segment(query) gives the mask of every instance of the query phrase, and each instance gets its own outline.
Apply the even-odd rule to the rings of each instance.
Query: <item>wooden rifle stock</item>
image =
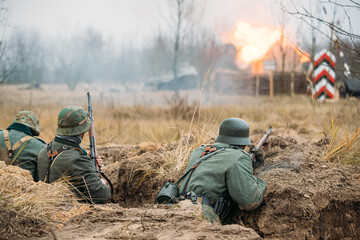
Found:
[[[89,131],[89,137],[91,154],[90,157],[91,159],[96,172],[98,172],[100,176],[102,176],[108,183],[110,187],[111,192],[111,196],[113,197],[114,189],[113,191],[113,186],[110,180],[101,170],[102,166],[98,165],[96,160],[98,155],[97,152],[96,144],[95,129],[93,115],[93,109],[91,101],[91,97],[90,92],[87,92],[88,100],[88,112],[91,123]]]
[[[272,131],[272,127],[271,125],[268,131],[267,131],[256,146],[255,149],[255,151],[261,148],[268,138]],[[256,162],[255,156],[256,155],[252,153],[251,156],[252,162]]]

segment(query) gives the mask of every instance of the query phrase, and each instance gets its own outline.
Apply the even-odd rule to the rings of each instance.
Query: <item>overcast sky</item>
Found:
[[[39,31],[44,36],[56,37],[60,34],[70,34],[84,27],[92,27],[103,33],[106,36],[110,36],[118,40],[143,39],[157,31],[164,26],[164,14],[167,10],[167,0],[6,0],[4,5],[9,7],[9,14],[8,16],[10,28],[15,29],[30,29]],[[218,32],[233,27],[236,20],[246,21],[252,24],[264,26],[274,27],[277,22],[276,18],[280,11],[280,7],[276,0],[197,0],[197,2],[205,6],[201,23]],[[355,10],[353,18],[356,22],[355,27],[356,31],[360,30],[359,21],[359,16],[354,16],[360,12]],[[288,32],[297,32],[296,27],[291,26],[286,28]],[[296,0],[292,0],[296,3],[303,3],[308,1]],[[294,26],[296,21],[289,18]]]
[[[54,36],[60,33],[68,33],[83,27],[93,27],[105,34],[113,36],[118,39],[126,38],[127,35],[139,35],[146,36],[152,32],[160,29],[164,20],[163,16],[167,6],[166,0],[56,0],[6,0],[5,5],[10,8],[9,17],[9,23],[14,27],[18,27],[24,29],[33,29],[38,30],[44,34]],[[204,13],[201,22],[213,29],[219,29],[234,24],[237,19],[240,19],[263,25],[273,25],[271,12],[268,8],[266,0],[255,0],[251,1],[243,0],[196,0],[205,5]]]

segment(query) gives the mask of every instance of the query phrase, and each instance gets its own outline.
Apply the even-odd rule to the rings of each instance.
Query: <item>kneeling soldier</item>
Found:
[[[224,120],[221,124],[219,134],[215,143],[211,146],[202,146],[194,151],[190,158],[186,171],[193,168],[192,172],[186,175],[180,186],[180,191],[181,195],[195,202],[200,200],[202,204],[202,214],[204,218],[211,222],[220,221],[225,221],[233,210],[230,205],[235,204],[242,210],[252,210],[259,206],[263,199],[263,194],[266,188],[266,182],[253,175],[253,168],[251,159],[249,154],[244,151],[244,147],[251,144],[249,137],[249,126],[246,121],[238,118],[230,118]],[[258,150],[255,154],[257,162],[263,162],[263,153]],[[195,164],[201,157],[211,153],[211,156],[199,164]]]
[[[54,141],[50,143],[42,149],[39,155],[38,166],[39,176],[39,180],[49,183],[59,180],[63,180],[68,181],[79,198],[93,203],[104,203],[110,199],[110,190],[95,170],[91,160],[86,151],[81,148],[80,144],[84,135],[90,129],[90,120],[88,114],[83,108],[76,106],[70,106],[63,109],[58,116],[58,125]],[[100,156],[96,161],[101,161]]]
[[[47,144],[41,139],[34,136],[39,136],[40,132],[40,124],[38,118],[34,112],[28,111],[20,111],[16,116],[13,123],[5,130],[0,130],[0,160],[5,161],[7,165],[15,165],[27,170],[29,170],[34,180],[38,182],[37,163],[37,158],[40,150]]]

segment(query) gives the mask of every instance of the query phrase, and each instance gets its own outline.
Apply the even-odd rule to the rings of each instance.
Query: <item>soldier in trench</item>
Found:
[[[45,141],[37,137],[40,133],[40,125],[39,120],[36,114],[30,111],[21,111],[16,115],[12,124],[5,130],[0,130],[0,160],[4,161],[8,165],[13,165],[18,166],[26,170],[30,171],[34,181],[38,181],[37,162],[37,158],[40,151],[46,144]]]
[[[237,206],[241,210],[252,210],[258,207],[261,203],[263,199],[263,194],[266,188],[266,182],[253,175],[253,165],[250,156],[244,149],[246,146],[251,145],[250,152],[254,153],[256,158],[257,166],[262,165],[264,161],[264,156],[261,150],[256,151],[249,138],[249,126],[247,122],[238,118],[228,118],[223,121],[220,126],[219,134],[214,145],[208,146],[202,146],[197,149],[191,154],[186,171],[193,169],[183,180],[180,187],[180,194],[187,199],[190,199],[193,204],[188,206],[201,206],[202,216],[210,222],[219,222],[226,223],[229,219]],[[195,163],[202,157],[209,154],[209,158],[196,165]],[[180,204],[185,204],[189,201],[181,201]],[[195,205],[193,203],[200,203]]]
[[[93,203],[106,203],[111,197],[109,188],[104,180],[100,178],[94,167],[90,158],[87,153],[80,145],[85,134],[90,128],[91,121],[87,112],[82,107],[76,106],[70,106],[65,108],[59,113],[55,139],[40,151],[38,163],[39,180],[49,183],[60,180],[67,182],[78,197],[81,200]],[[99,165],[103,165],[100,155],[96,160]]]

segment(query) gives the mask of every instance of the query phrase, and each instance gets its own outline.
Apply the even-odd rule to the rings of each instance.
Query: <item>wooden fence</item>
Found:
[[[231,94],[242,95],[250,95],[255,96],[266,95],[270,96],[277,95],[284,95],[305,94],[307,90],[307,83],[305,74],[301,73],[285,73],[283,74],[275,72],[271,74],[257,75],[245,75],[238,72],[231,71],[233,72],[216,72],[211,78],[209,82],[209,91],[213,93]]]

